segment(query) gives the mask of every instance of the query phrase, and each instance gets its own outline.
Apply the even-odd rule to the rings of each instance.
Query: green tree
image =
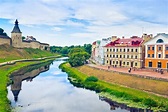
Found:
[[[76,48],[72,49],[68,55],[69,55],[69,62],[72,67],[80,66],[85,64],[86,60],[89,59],[90,55],[85,51],[84,52],[83,48]]]
[[[22,36],[22,40],[26,39],[25,36]]]
[[[7,36],[7,35],[1,27],[0,30],[0,35]]]

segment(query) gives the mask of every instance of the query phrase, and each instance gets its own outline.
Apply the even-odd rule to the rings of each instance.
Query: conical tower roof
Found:
[[[17,19],[16,19],[14,28],[13,29],[11,33],[22,33],[19,28]]]

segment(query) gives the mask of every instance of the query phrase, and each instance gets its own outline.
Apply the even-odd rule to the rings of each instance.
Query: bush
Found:
[[[157,102],[149,98],[145,99],[144,98],[143,102],[146,106],[151,107],[157,107]]]
[[[87,77],[85,81],[86,82],[97,82],[98,80],[98,78],[94,76],[89,76],[91,77]]]

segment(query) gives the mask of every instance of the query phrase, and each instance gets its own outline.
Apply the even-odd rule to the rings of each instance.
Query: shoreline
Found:
[[[144,91],[131,88],[124,87],[117,84],[114,84],[110,83],[100,80],[97,82],[90,82],[88,83],[84,80],[89,76],[86,74],[77,69],[78,68],[71,67],[66,63],[60,65],[60,68],[68,74],[68,78],[73,85],[75,86],[84,88],[96,91],[100,95],[110,99],[113,101],[114,99],[117,103],[118,102],[128,105],[129,107],[133,107],[145,109],[151,109],[155,111],[159,111],[160,110],[164,111],[168,111],[168,99],[145,92]]]
[[[7,87],[6,87],[10,80],[9,81],[9,77],[11,73],[16,71],[26,66],[29,66],[38,64],[51,60],[53,60],[59,57],[60,56],[50,56],[52,57],[47,57],[39,59],[23,60],[24,59],[14,61],[11,65],[11,63],[7,63],[7,61],[4,65],[0,66],[1,71],[0,69],[0,73],[1,75],[0,78],[1,82],[0,83],[0,95],[1,93],[0,100],[0,111],[3,112],[11,112],[11,109],[10,102],[7,97]]]

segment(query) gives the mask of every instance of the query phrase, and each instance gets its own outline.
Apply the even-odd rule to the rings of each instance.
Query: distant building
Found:
[[[22,37],[22,33],[19,27],[18,21],[16,19],[14,27],[11,33],[11,38],[7,36],[1,35],[0,33],[0,45],[5,44],[12,45],[13,47],[20,48],[35,48],[43,50],[50,50],[50,48],[49,44],[45,43],[42,43],[38,41],[32,36],[27,36],[26,40],[23,40]]]
[[[145,55],[146,53],[145,58],[145,67],[148,68],[156,68],[154,69],[158,68],[167,69],[168,71],[168,34],[162,33],[157,34],[153,39],[152,39],[145,43]]]
[[[93,41],[92,48],[92,52],[91,56],[93,60],[97,63],[104,65],[105,64],[104,61],[105,61],[104,54],[104,47],[107,43],[111,42],[111,38],[103,38],[105,39],[100,40],[102,41],[98,40],[94,42]]]
[[[145,42],[152,38],[150,35],[146,35],[146,34],[141,37],[133,36],[130,38],[123,38],[125,37],[119,38],[109,43],[105,46],[105,65],[111,66],[124,67],[130,67],[143,68],[144,66],[144,61],[145,63],[144,56],[145,54],[144,49],[145,51],[144,44]]]

